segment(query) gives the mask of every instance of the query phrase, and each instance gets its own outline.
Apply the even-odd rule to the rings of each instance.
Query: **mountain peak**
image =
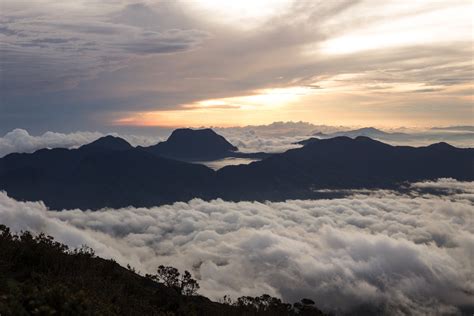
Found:
[[[199,129],[184,128],[180,128],[173,131],[171,135],[169,136],[168,141],[173,141],[173,140],[185,137],[195,137],[193,138],[202,137],[223,137],[219,135],[216,132],[209,128]]]
[[[435,143],[428,146],[430,148],[443,149],[441,150],[451,149],[455,148],[455,147],[445,142],[438,142],[440,143]]]
[[[380,143],[380,142],[375,140],[370,137],[366,136],[358,136],[354,138],[355,141],[364,142],[370,143],[368,142],[376,143]]]
[[[325,135],[325,137],[332,138],[330,137],[346,136],[351,138],[355,138],[359,136],[364,136],[374,138],[381,137],[385,137],[391,135],[391,134],[378,129],[374,127],[365,127],[361,128],[352,130],[335,132],[335,133]]]
[[[354,132],[358,132],[362,134],[362,133],[379,134],[385,134],[387,133],[374,127],[365,127],[352,131]],[[362,135],[360,136],[365,136],[363,135]]]
[[[92,148],[96,149],[101,148],[99,149],[118,150],[127,150],[133,148],[128,142],[123,139],[122,138],[110,135],[109,135],[102,137],[88,144],[81,146],[81,148]]]
[[[221,159],[228,156],[229,154],[238,150],[238,148],[229,143],[225,138],[209,128],[203,129],[194,129],[185,128],[175,130],[165,142],[161,142],[147,149],[156,154],[169,158],[192,161]]]
[[[180,143],[183,145],[195,145],[202,146],[206,147],[210,145],[217,146],[216,150],[223,150],[234,151],[238,150],[238,148],[229,143],[225,138],[209,128],[201,129],[197,129],[183,128],[174,130],[166,142],[169,143]]]

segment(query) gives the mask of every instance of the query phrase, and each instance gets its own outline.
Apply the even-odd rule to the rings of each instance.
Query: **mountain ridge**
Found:
[[[363,136],[354,139],[342,136],[313,142],[303,147],[286,151],[246,165],[227,166],[215,171],[202,165],[165,158],[140,148],[121,150],[106,147],[84,146],[77,149],[60,149],[40,150],[32,154],[10,154],[0,160],[0,188],[16,199],[25,200],[42,200],[50,207],[56,209],[71,208],[96,209],[104,207],[151,206],[189,200],[193,198],[211,199],[220,198],[237,201],[244,200],[280,200],[300,198],[318,198],[317,190],[324,189],[396,188],[408,181],[422,181],[448,177],[466,181],[473,181],[474,149],[457,148],[445,143],[439,143],[423,147],[394,146]],[[113,138],[116,143],[123,143]]]

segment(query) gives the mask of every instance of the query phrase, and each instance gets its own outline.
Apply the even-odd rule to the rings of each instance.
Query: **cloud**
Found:
[[[87,244],[96,250],[98,255],[116,260],[122,264],[130,264],[142,272],[153,272],[160,263],[190,270],[201,284],[201,293],[216,299],[227,293],[234,297],[241,295],[256,295],[266,292],[292,302],[305,296],[314,299],[320,307],[336,313],[367,312],[382,314],[454,314],[474,309],[471,253],[474,246],[474,230],[472,226],[473,202],[459,195],[435,196],[418,193],[403,195],[388,191],[377,191],[372,194],[356,193],[348,198],[329,200],[295,200],[277,203],[240,202],[236,203],[217,200],[207,202],[197,199],[188,202],[150,208],[103,209],[95,212],[82,210],[50,211],[40,202],[18,202],[0,193],[0,222],[9,226],[16,231],[27,229],[36,232],[43,231],[74,247]],[[415,187],[431,185],[461,188],[466,195],[474,192],[474,183],[463,183],[444,179],[440,181],[414,185]]]
[[[34,4],[30,3],[25,6],[8,0],[2,6],[4,14],[1,19],[3,26],[0,30],[2,36],[2,90],[6,93],[23,93],[33,87],[42,91],[61,90],[77,86],[81,81],[94,78],[101,72],[115,70],[125,67],[132,58],[161,54],[179,53],[197,48],[204,39],[208,37],[208,33],[198,29],[165,28],[159,27],[149,28],[142,26],[126,24],[116,18],[111,18],[118,10],[126,11],[128,7],[105,5],[95,2],[88,3],[91,9],[95,8],[98,12],[92,12],[87,9],[65,5],[61,8],[52,3]],[[143,10],[154,11],[149,7],[142,5]]]
[[[472,86],[470,17],[466,2],[411,3],[401,7],[397,1],[380,2],[368,1],[289,1],[284,10],[265,20],[259,19],[258,27],[242,28],[241,13],[235,10],[228,11],[235,19],[229,19],[201,10],[193,10],[194,6],[182,1],[76,1],[75,5],[48,1],[22,2],[7,0],[2,2],[0,37],[3,45],[0,50],[2,68],[0,133],[16,127],[38,128],[41,132],[62,127],[66,130],[84,129],[86,123],[94,129],[117,120],[156,111],[164,115],[171,109],[184,116],[189,114],[194,126],[203,120],[184,106],[211,99],[250,96],[263,89],[297,87],[320,87],[296,104],[288,104],[277,110],[253,111],[250,123],[245,109],[215,109],[202,115],[222,124],[232,124],[264,123],[281,118],[354,124],[364,123],[391,125],[401,122],[412,125],[464,122],[470,117]],[[320,48],[335,39],[341,48],[364,48],[368,42],[370,49],[344,54],[325,54]],[[395,40],[396,47],[376,46],[381,33],[384,40]],[[448,35],[433,37],[433,29]],[[420,32],[431,40],[416,36]],[[412,93],[415,91],[433,91],[429,93]],[[155,124],[165,124],[161,118]],[[372,89],[387,86],[391,89]]]
[[[219,128],[215,128],[216,132],[222,135],[243,152],[258,152],[260,151],[272,153],[276,153],[283,152],[289,149],[302,147],[294,143],[306,139],[316,132],[320,132],[329,133],[349,129],[349,127],[320,125],[316,125],[305,122],[276,122],[266,125],[259,125],[239,127]]]
[[[15,129],[0,138],[0,158],[8,154],[17,152],[22,153],[30,153],[43,148],[76,148],[80,146],[94,141],[97,139],[106,135],[98,132],[77,132],[64,134],[50,131],[38,136],[33,136],[23,129]],[[130,135],[119,135],[115,133],[109,133],[112,135],[121,137],[125,139],[133,145],[149,146],[156,143],[162,139],[153,137]]]

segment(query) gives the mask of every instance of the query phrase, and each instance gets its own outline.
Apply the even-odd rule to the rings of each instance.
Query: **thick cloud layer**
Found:
[[[409,196],[387,191],[378,191],[367,194],[355,193],[352,197],[330,200],[296,200],[278,203],[241,202],[237,203],[216,200],[209,202],[196,199],[189,202],[151,208],[105,209],[97,212],[74,210],[58,212],[49,210],[40,202],[18,202],[0,193],[0,222],[16,230],[43,231],[74,247],[86,244],[95,249],[98,255],[116,260],[122,264],[131,264],[143,273],[152,272],[160,264],[167,264],[191,271],[201,284],[201,293],[215,299],[227,293],[235,297],[241,295],[256,295],[266,292],[292,302],[305,296],[314,299],[322,309],[343,313],[365,308],[373,312],[392,314],[456,314],[468,308],[474,309],[474,283],[472,279],[472,252],[474,248],[473,203],[474,183],[462,183],[447,179],[439,181],[413,185],[415,189],[425,186],[435,186],[449,192],[450,188],[455,188],[452,195],[443,196],[423,195],[414,191]]]

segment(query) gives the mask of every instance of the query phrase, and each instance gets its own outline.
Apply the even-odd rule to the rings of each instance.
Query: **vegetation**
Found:
[[[200,287],[196,280],[192,279],[192,277],[189,271],[185,271],[182,277],[180,279],[180,274],[176,268],[170,266],[166,266],[160,265],[157,270],[157,275],[147,275],[145,276],[155,281],[160,282],[169,287],[174,288],[178,292],[183,295],[195,295]]]
[[[71,250],[67,246],[55,241],[52,237],[42,234],[35,236],[28,232],[24,232],[18,235],[12,234],[6,226],[0,224],[0,315],[169,315],[322,315],[312,300],[306,299],[293,305],[283,303],[280,299],[265,295],[258,297],[241,297],[234,302],[226,296],[219,302],[213,302],[202,296],[197,295],[199,285],[187,270],[181,275],[177,269],[172,267],[159,266],[155,275],[140,276],[129,266],[125,269],[112,260],[106,260],[95,256],[94,252],[88,247]]]

